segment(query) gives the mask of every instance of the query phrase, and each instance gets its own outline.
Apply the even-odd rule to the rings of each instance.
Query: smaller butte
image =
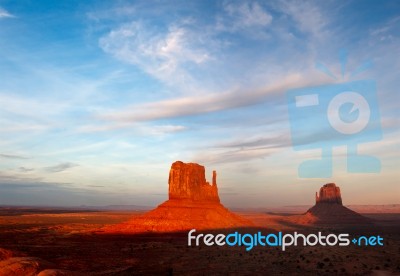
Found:
[[[316,200],[315,205],[308,210],[304,216],[310,222],[317,225],[338,226],[342,227],[349,226],[363,226],[371,224],[371,220],[355,212],[344,206],[343,207],[340,188],[334,183],[329,183],[322,186],[316,194]]]

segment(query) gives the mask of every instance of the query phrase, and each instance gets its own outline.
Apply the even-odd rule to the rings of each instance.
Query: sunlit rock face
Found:
[[[177,161],[172,164],[169,175],[169,200],[180,199],[184,199],[196,201],[201,201],[220,202],[218,194],[218,190],[216,182],[216,171],[213,171],[213,178],[211,186],[206,180],[205,175],[205,167],[195,163],[184,163],[180,161]]]
[[[319,195],[316,192],[316,204],[325,203],[338,204],[342,205],[342,201],[340,189],[335,183],[329,183],[324,185],[320,188]]]
[[[172,164],[169,175],[169,199],[161,204],[156,208],[140,216],[135,217],[126,222],[108,227],[103,230],[106,232],[165,232],[184,231],[194,229],[215,229],[254,226],[252,222],[242,217],[231,212],[220,203],[217,185],[217,176],[216,171],[213,171],[211,184],[206,181],[204,166],[194,163],[186,163],[177,161]]]

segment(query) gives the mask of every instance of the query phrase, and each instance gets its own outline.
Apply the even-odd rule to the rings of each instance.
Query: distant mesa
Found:
[[[252,222],[237,215],[231,212],[220,203],[217,184],[217,172],[213,171],[211,184],[206,181],[204,166],[194,163],[186,163],[177,161],[172,164],[169,175],[169,199],[160,205],[155,209],[121,224],[114,225],[104,228],[105,232],[167,232],[188,230],[193,229],[214,229],[253,226]]]
[[[329,183],[322,186],[316,194],[316,202],[314,206],[307,211],[303,218],[307,221],[312,224],[334,226],[332,225],[339,226],[360,225],[371,224],[371,220],[349,209],[342,204],[342,200],[340,188],[334,183]]]

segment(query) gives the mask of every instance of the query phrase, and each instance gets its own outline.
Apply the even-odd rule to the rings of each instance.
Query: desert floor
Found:
[[[308,247],[289,247],[283,253],[280,247],[255,247],[250,251],[246,251],[244,247],[212,246],[187,247],[187,233],[141,234],[111,235],[98,231],[104,226],[122,222],[144,212],[59,210],[51,209],[0,208],[0,275],[4,275],[4,267],[11,258],[26,261],[26,266],[30,266],[29,259],[18,259],[18,257],[31,257],[42,262],[40,270],[48,268],[71,271],[78,275],[225,275],[359,275],[400,275],[400,213],[383,213],[363,214],[374,220],[375,225],[368,228],[356,229],[339,229],[340,225],[322,229],[312,226],[297,225],[290,221],[297,215],[261,212],[239,212],[243,216],[251,220],[258,226],[253,229],[238,229],[243,233],[260,231],[264,233],[280,231],[314,233],[320,230],[327,234],[334,232],[345,232],[357,234],[374,234],[384,237],[384,247],[359,247],[352,244],[347,247],[324,247],[320,246]],[[216,230],[216,232],[232,232],[233,230]]]

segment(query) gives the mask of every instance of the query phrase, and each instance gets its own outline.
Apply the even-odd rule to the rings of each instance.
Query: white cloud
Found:
[[[254,29],[258,30],[265,28],[270,25],[273,19],[272,15],[268,12],[256,2],[225,2],[223,6],[224,14],[217,18],[217,29],[221,31],[235,32],[238,31],[244,31],[248,33],[249,29]],[[259,34],[261,33],[257,32]]]
[[[195,35],[191,33],[189,29],[182,26],[176,25],[170,26],[167,32],[163,34],[155,30],[148,29],[142,24],[138,22],[131,22],[111,31],[99,40],[100,47],[106,52],[120,60],[137,66],[154,77],[168,84],[184,84],[191,80],[190,73],[184,68],[188,64],[200,65],[211,58],[207,50],[199,45]]]
[[[11,14],[6,10],[0,7],[0,19],[5,18],[14,18],[15,16]]]
[[[325,28],[328,23],[329,18],[316,4],[312,2],[302,1],[281,1],[279,7],[279,9],[285,14],[289,15],[293,20],[301,31],[305,33],[310,34],[316,38],[321,38],[325,33]]]
[[[256,2],[250,3],[243,2],[239,4],[235,3],[229,3],[224,5],[225,11],[231,16],[238,19],[237,25],[247,26],[245,27],[254,26],[268,26],[272,20],[272,16],[268,13]]]
[[[165,118],[169,118],[199,114],[229,109],[257,104],[268,96],[276,95],[294,87],[300,87],[313,84],[320,84],[321,81],[319,77],[308,76],[307,78],[299,74],[291,74],[284,77],[279,80],[275,80],[274,84],[265,86],[251,91],[244,89],[239,89],[222,93],[205,94],[200,96],[194,96],[184,97],[141,104],[128,107],[123,110],[114,110],[98,115],[101,119],[118,122],[136,122],[156,120]]]
[[[148,136],[148,135],[155,136],[162,136],[168,134],[179,132],[186,130],[186,127],[181,125],[157,125],[155,126],[141,127],[140,130],[140,132],[144,133],[142,134]]]

